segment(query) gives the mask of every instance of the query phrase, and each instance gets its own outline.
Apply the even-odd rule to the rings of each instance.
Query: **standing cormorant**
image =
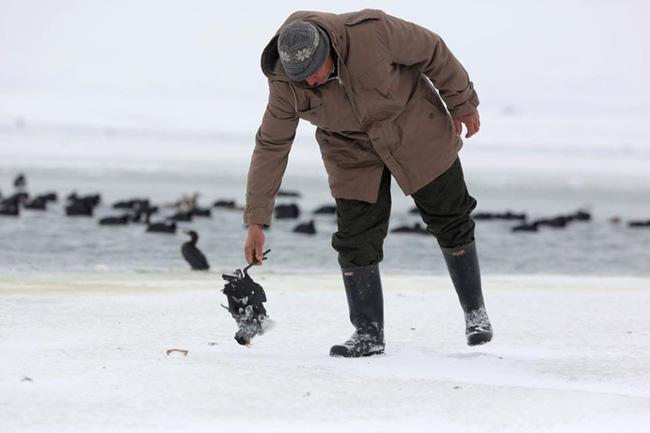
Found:
[[[184,258],[190,265],[193,270],[209,270],[210,267],[205,256],[196,246],[198,239],[198,235],[194,230],[185,231],[185,233],[190,236],[190,240],[184,243],[181,248],[181,251]]]

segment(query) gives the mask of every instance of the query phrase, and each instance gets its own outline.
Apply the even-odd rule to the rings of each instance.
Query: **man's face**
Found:
[[[333,61],[331,55],[328,55],[323,65],[313,74],[305,79],[308,85],[312,87],[321,85],[326,82],[328,78],[332,71]]]

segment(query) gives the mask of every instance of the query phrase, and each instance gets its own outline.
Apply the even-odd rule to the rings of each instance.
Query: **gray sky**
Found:
[[[507,103],[511,98],[520,104],[535,103],[552,104],[568,92],[572,95],[565,103],[589,109],[616,104],[648,108],[650,91],[647,82],[650,71],[648,56],[649,28],[645,21],[650,14],[649,3],[641,0],[613,2],[580,0],[539,2],[505,1],[422,2],[418,1],[323,1],[223,2],[200,0],[171,1],[149,0],[57,0],[0,0],[0,92],[68,92],[90,94],[195,95],[252,98],[265,97],[266,85],[258,66],[260,51],[282,21],[291,11],[304,8],[339,12],[371,6],[418,23],[440,34],[467,68],[481,95]]]

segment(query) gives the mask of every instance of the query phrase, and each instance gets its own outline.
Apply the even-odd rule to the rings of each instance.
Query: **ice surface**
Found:
[[[0,282],[0,339],[4,353],[0,360],[0,430],[9,432],[162,431],[298,431],[383,432],[406,431],[474,432],[610,432],[614,425],[628,432],[646,432],[650,421],[650,328],[647,322],[650,280],[641,278],[533,277],[490,277],[485,280],[487,306],[495,329],[494,342],[474,348],[465,347],[463,315],[447,278],[386,276],[386,355],[364,359],[329,358],[329,346],[344,341],[351,331],[339,275],[297,276],[270,275],[256,269],[257,279],[267,290],[269,315],[277,322],[273,330],[256,339],[252,348],[241,347],[232,339],[236,324],[218,304],[223,302],[219,275],[187,273],[164,275],[122,274],[76,274],[2,278]],[[187,357],[177,352],[165,355],[169,348],[189,350]]]

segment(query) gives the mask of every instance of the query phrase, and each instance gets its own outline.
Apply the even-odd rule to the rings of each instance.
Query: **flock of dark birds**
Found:
[[[191,194],[171,203],[155,206],[148,198],[133,198],[114,202],[110,205],[116,214],[99,218],[96,223],[101,226],[123,226],[131,224],[143,224],[147,233],[176,234],[179,230],[178,222],[191,222],[196,218],[211,218],[213,208],[240,211],[244,209],[233,200],[216,200],[211,207],[202,207],[198,205],[198,194]],[[0,216],[19,217],[24,210],[37,211],[46,211],[49,204],[59,202],[59,197],[56,192],[34,195],[27,193],[27,180],[24,174],[19,174],[13,181],[14,193],[4,197],[0,191]],[[65,197],[64,213],[69,217],[94,217],[96,209],[102,201],[101,194],[80,195],[73,191]],[[197,247],[199,236],[195,230],[187,230],[183,232],[189,236],[190,240],[182,244],[181,249],[182,256],[194,270],[209,270],[210,266],[205,256]],[[275,208],[275,219],[296,219],[300,217],[300,208],[296,205],[280,205]],[[313,219],[295,226],[292,231],[296,233],[313,235],[317,233]],[[335,206],[323,206],[313,212],[317,214],[335,214],[336,210]],[[300,194],[296,192],[280,191],[279,196],[300,198]],[[162,208],[166,209],[164,213],[169,216],[155,218],[163,213]]]
[[[563,214],[545,218],[541,218],[530,220],[526,213],[515,213],[510,211],[502,212],[476,212],[472,214],[472,218],[476,221],[512,221],[516,223],[510,229],[512,233],[537,232],[542,228],[562,229],[567,228],[572,222],[588,222],[592,220],[592,214],[585,210],[579,210],[569,214]],[[402,226],[392,229],[391,232],[402,233],[430,234],[420,223],[416,223],[411,226]],[[632,228],[650,228],[650,219],[648,220],[631,220],[627,222],[627,227]],[[617,217],[613,217],[608,220],[612,224],[621,224],[623,218]],[[409,213],[418,214],[418,208],[412,208]]]
[[[118,214],[99,219],[98,224],[102,226],[119,226],[135,223],[143,224],[147,233],[158,233],[175,234],[178,229],[177,222],[191,222],[194,218],[211,217],[212,209],[198,206],[198,194],[183,197],[176,202],[160,206],[152,205],[149,199],[138,198],[118,201],[112,204],[112,209],[122,211]],[[501,213],[476,212],[471,215],[477,221],[512,221],[516,224],[510,228],[513,233],[536,232],[543,228],[562,229],[575,222],[588,222],[592,220],[592,215],[583,209],[573,213],[531,220],[525,213],[514,213],[509,211]],[[22,209],[46,211],[48,203],[59,201],[57,193],[53,192],[32,196],[27,191],[27,179],[22,173],[14,179],[14,193],[5,198],[0,191],[0,216],[19,216]],[[101,202],[100,194],[82,195],[72,192],[65,199],[65,216],[76,217],[80,216],[93,217],[95,209]],[[194,230],[184,231],[191,239],[181,246],[182,255],[194,270],[208,270],[210,267],[204,254],[197,248],[198,234]],[[279,204],[274,208],[274,219],[296,220],[300,218],[301,210],[297,203]],[[419,222],[412,225],[404,225],[393,228],[390,233],[406,233],[431,235]],[[295,233],[313,235],[317,232],[314,218],[300,223],[291,230]],[[234,200],[217,200],[211,207],[242,211],[243,207],[237,205]],[[324,205],[314,210],[313,215],[336,215],[336,205]],[[650,228],[650,220],[631,220],[626,223],[629,228]],[[151,220],[152,215],[158,214],[161,207],[173,209],[174,214],[155,221]],[[302,195],[298,192],[280,190],[277,196],[299,199]],[[620,224],[623,220],[619,217],[614,217],[609,220],[613,224]],[[412,208],[409,213],[418,214],[417,208]]]

